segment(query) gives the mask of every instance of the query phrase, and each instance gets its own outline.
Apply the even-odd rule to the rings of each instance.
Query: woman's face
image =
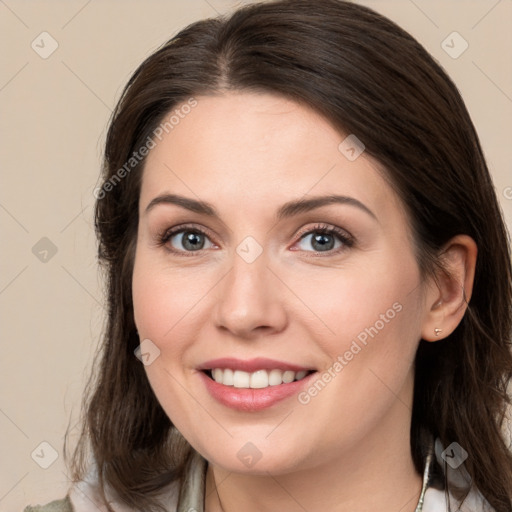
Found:
[[[425,300],[412,244],[408,219],[394,191],[381,176],[376,165],[353,136],[348,139],[314,111],[272,94],[231,93],[220,96],[197,97],[197,105],[165,134],[148,155],[142,181],[138,235],[133,277],[134,313],[149,382],[167,415],[193,447],[212,463],[232,471],[275,474],[317,466],[340,457],[370,457],[372,448],[393,437],[408,445],[413,385],[413,362],[425,313]]]

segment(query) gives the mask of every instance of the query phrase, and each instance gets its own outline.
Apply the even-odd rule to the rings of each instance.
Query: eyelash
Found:
[[[325,224],[318,224],[311,228],[298,233],[299,242],[309,234],[326,234],[336,236],[344,245],[336,250],[325,251],[327,256],[336,255],[345,250],[354,246],[355,242],[352,236],[345,231],[339,228]],[[208,233],[202,229],[192,225],[183,225],[168,229],[157,234],[157,246],[161,247],[165,246],[173,236],[185,232],[190,232],[203,235],[209,238]],[[202,249],[195,251],[187,251],[177,250],[173,248],[165,247],[168,251],[174,254],[187,257],[195,255],[195,253],[200,253],[207,249]],[[322,251],[314,251],[314,254],[324,256]],[[313,251],[304,251],[307,252],[313,252]]]

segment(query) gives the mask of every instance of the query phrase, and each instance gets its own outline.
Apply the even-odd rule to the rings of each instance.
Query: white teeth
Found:
[[[234,370],[233,383],[234,387],[239,388],[249,388],[250,386],[250,374],[246,372],[237,370],[235,372]]]
[[[255,372],[250,375],[250,388],[263,388],[268,387],[269,383],[268,374],[265,370],[260,370]]]
[[[285,371],[282,378],[284,383],[288,383],[293,382],[293,381],[295,378],[295,372],[291,371]]]
[[[223,370],[218,368],[216,368],[212,370],[212,375],[213,379],[217,382],[222,382],[223,380]]]
[[[281,370],[277,369],[272,369],[269,373],[268,382],[269,380],[269,385],[273,386],[282,384],[282,376],[283,372]]]
[[[221,379],[222,377],[222,382],[226,385],[234,385],[234,374],[233,370],[229,369],[226,369],[222,370],[220,369],[216,369],[221,371],[220,376]]]
[[[252,373],[238,370],[215,368],[211,372],[213,380],[218,383],[229,386],[233,386],[236,388],[246,388],[259,389],[291,382],[302,379],[309,373],[304,370],[296,372],[288,370],[284,371],[278,369],[266,370],[262,369]]]

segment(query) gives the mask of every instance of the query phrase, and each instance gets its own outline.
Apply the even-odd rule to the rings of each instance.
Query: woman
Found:
[[[76,483],[65,498],[35,510],[272,511],[452,511],[512,511],[512,459],[504,434],[512,360],[510,351],[512,283],[507,235],[476,132],[454,84],[417,41],[386,18],[365,7],[338,0],[283,0],[244,7],[228,18],[204,20],[187,27],[146,60],[131,78],[115,111],[107,137],[102,186],[96,190],[96,220],[100,259],[107,273],[109,314],[101,359],[86,405],[82,437],[73,459]]]

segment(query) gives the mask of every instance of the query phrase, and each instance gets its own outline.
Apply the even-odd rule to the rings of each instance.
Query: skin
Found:
[[[194,448],[208,460],[205,507],[208,512],[257,511],[280,511],[415,511],[423,480],[412,464],[409,435],[413,390],[413,361],[419,340],[440,341],[454,330],[465,312],[462,290],[470,297],[477,249],[472,239],[460,235],[448,243],[443,260],[453,276],[439,275],[437,281],[422,278],[414,254],[408,218],[397,195],[386,182],[377,163],[365,153],[350,162],[337,148],[345,136],[316,112],[274,94],[231,92],[216,96],[199,96],[197,106],[149,152],[144,171],[140,198],[139,225],[133,277],[134,314],[141,341],[149,338],[161,353],[146,369],[151,386],[168,416]],[[220,404],[208,393],[196,367],[216,357],[267,357],[318,369],[320,375],[350,348],[352,341],[397,303],[402,307],[317,395],[304,405],[294,396],[258,412],[239,412]],[[331,194],[346,195],[363,203],[375,215],[349,204],[333,204],[277,221],[276,212],[284,202]],[[152,199],[167,192],[209,202],[221,216],[214,219],[173,204],[160,204],[145,212]],[[202,251],[187,250],[179,233],[163,246],[157,243],[159,233],[185,223],[207,232]],[[340,227],[355,240],[351,247],[337,240],[333,249],[323,250],[312,241],[316,224]],[[263,251],[251,264],[237,254],[236,247],[249,235],[255,239]],[[249,441],[262,453],[260,461],[248,468],[236,454]],[[435,327],[443,329],[439,337],[434,334]]]

